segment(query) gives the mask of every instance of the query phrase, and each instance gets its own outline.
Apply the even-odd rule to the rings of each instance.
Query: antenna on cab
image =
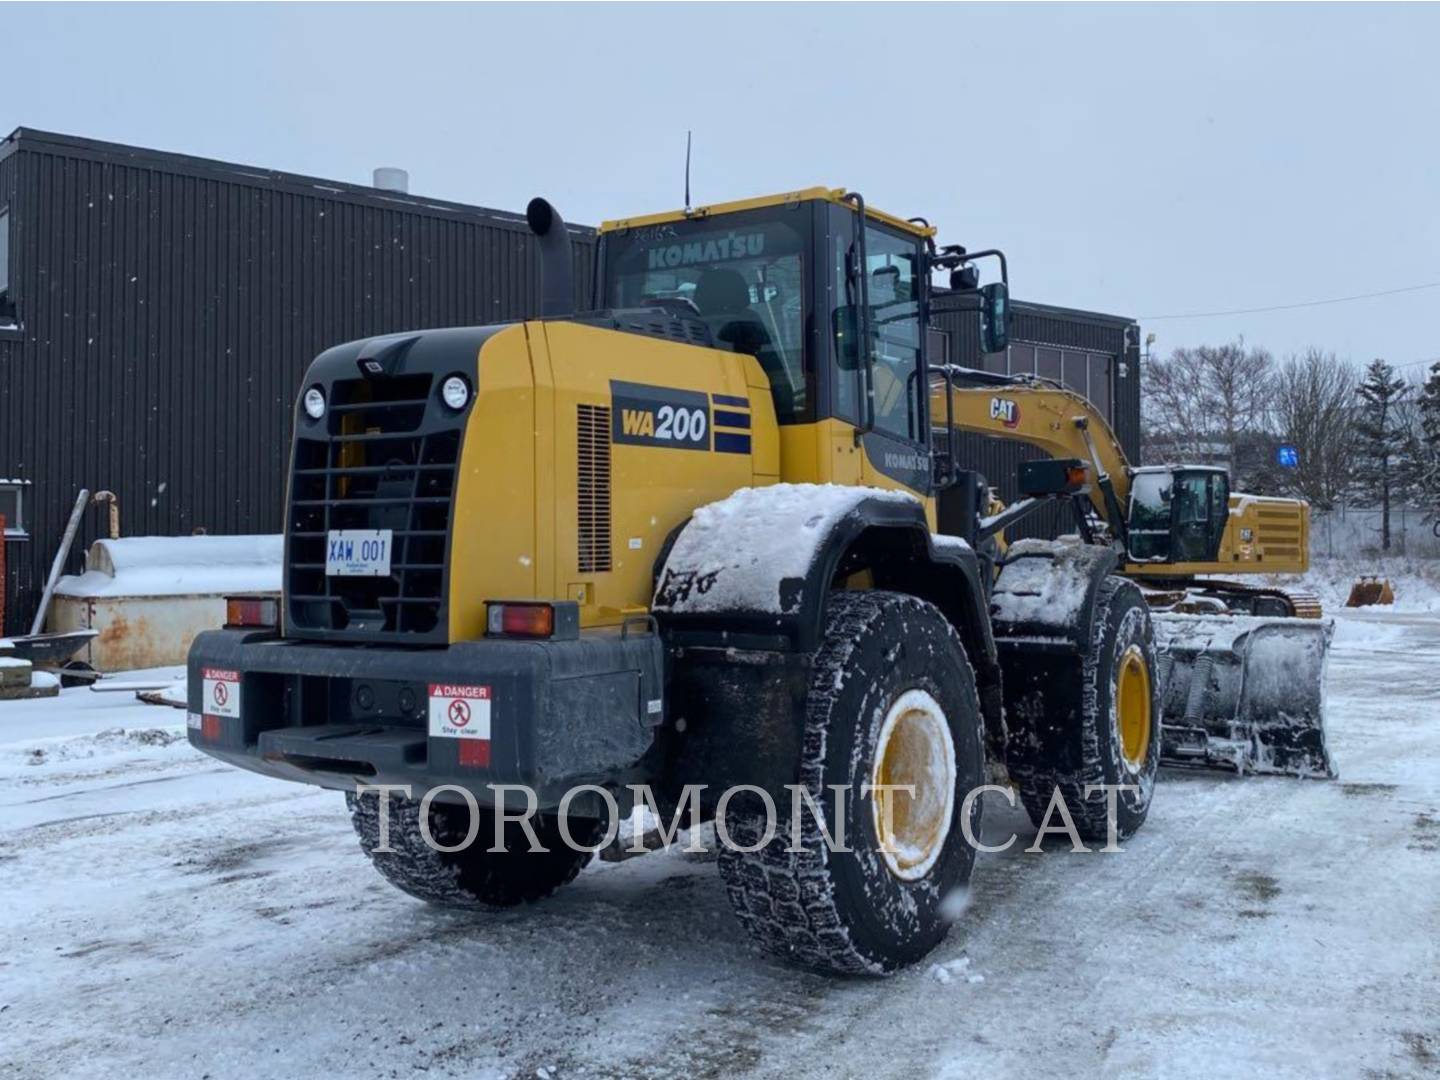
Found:
[[[685,211],[688,215],[691,209],[690,180],[691,146],[691,131],[687,129],[687,140],[685,161],[684,206]]]

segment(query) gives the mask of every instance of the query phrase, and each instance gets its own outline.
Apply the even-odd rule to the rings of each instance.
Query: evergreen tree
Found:
[[[1405,453],[1411,434],[1399,408],[1412,388],[1384,359],[1376,359],[1367,366],[1365,377],[1356,391],[1364,403],[1356,423],[1360,463],[1357,471],[1364,490],[1381,506],[1381,550],[1388,551],[1391,545],[1390,514],[1392,502],[1403,498],[1406,485]]]
[[[1415,457],[1415,485],[1428,504],[1431,515],[1440,518],[1440,360],[1430,366],[1428,377],[1421,389],[1417,401],[1419,427]]]

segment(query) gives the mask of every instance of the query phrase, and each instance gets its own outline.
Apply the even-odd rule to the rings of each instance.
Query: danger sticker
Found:
[[[489,740],[491,732],[491,688],[487,686],[470,686],[443,684],[430,684],[428,693],[429,711],[429,733],[432,737]]]
[[[220,669],[206,668],[202,670],[203,686],[202,708],[204,715],[237,718],[241,717],[241,696],[240,675],[238,671]]]

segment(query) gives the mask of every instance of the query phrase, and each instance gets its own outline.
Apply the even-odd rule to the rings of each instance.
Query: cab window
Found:
[[[770,379],[778,420],[789,423],[805,417],[811,405],[810,363],[805,345],[806,271],[809,256],[810,216],[782,206],[706,219],[671,222],[605,234],[603,304],[617,308],[661,306],[705,321],[717,346],[755,356]]]
[[[1169,471],[1137,473],[1132,483],[1128,533],[1131,558],[1140,561],[1169,560],[1172,516],[1173,478]]]

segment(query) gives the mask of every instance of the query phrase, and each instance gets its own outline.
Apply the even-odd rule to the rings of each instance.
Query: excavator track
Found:
[[[1147,597],[1153,609],[1184,614],[1219,614],[1215,601],[1232,613],[1262,617],[1321,619],[1324,613],[1319,596],[1307,590],[1256,585],[1225,579],[1204,578],[1181,581],[1159,581],[1145,584]]]

